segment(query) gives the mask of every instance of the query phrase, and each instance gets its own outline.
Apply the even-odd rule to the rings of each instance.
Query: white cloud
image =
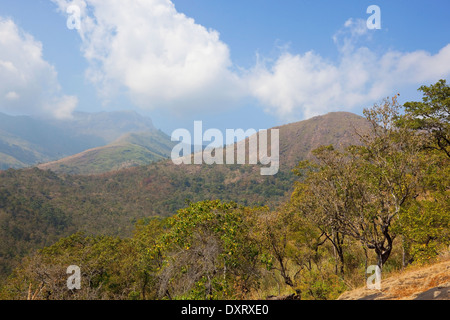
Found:
[[[284,53],[275,63],[270,69],[264,64],[258,64],[252,72],[249,78],[249,82],[252,94],[258,98],[262,104],[266,106],[269,112],[273,112],[279,117],[286,120],[296,113],[296,109],[300,106],[307,117],[315,111],[321,112],[320,108],[326,108],[326,101],[337,97],[340,92],[339,83],[335,82],[339,75],[338,69],[325,61],[318,55],[313,52],[308,52],[303,55],[293,55],[289,53]],[[327,97],[321,92],[326,88],[328,92]]]
[[[389,51],[383,54],[377,54],[366,47],[358,45],[361,36],[370,37],[370,33],[364,28],[365,22],[361,20],[354,20],[350,19],[345,24],[343,29],[337,32],[333,39],[340,54],[338,63],[327,61],[318,54],[311,51],[302,55],[285,52],[271,65],[260,63],[253,69],[248,78],[251,92],[268,111],[286,121],[291,121],[339,110],[351,110],[357,107],[364,107],[394,94],[409,86],[418,86],[428,82],[433,82],[450,75],[450,43],[434,55],[424,51],[406,52]]]
[[[67,105],[61,102],[68,100],[74,100],[74,97],[68,97],[61,94],[56,72],[53,66],[44,60],[42,56],[42,44],[34,39],[31,35],[19,29],[15,23],[10,19],[5,19],[0,17],[0,110],[8,112],[19,113],[35,113],[44,112],[62,117],[70,116],[71,112],[75,107],[75,105]]]
[[[228,46],[220,41],[218,31],[208,30],[183,14],[177,12],[171,1],[167,0],[128,1],[116,0],[93,0],[79,1],[53,0],[59,7],[62,12],[66,12],[68,6],[74,4],[81,8],[81,28],[79,32],[83,41],[82,52],[90,64],[87,75],[97,86],[105,98],[111,98],[115,93],[124,89],[138,106],[149,109],[156,108],[167,108],[179,113],[204,110],[232,104],[240,98],[243,92],[240,77],[231,71],[232,65]]]
[[[427,82],[433,82],[450,75],[450,44],[433,54],[424,51],[406,52],[388,51],[383,53],[375,52],[363,44],[378,30],[368,30],[364,19],[348,19],[333,37],[339,56],[338,61],[330,61],[313,51],[300,54],[284,51],[275,62],[258,62],[255,67],[240,74],[233,67],[228,46],[220,40],[219,33],[214,30],[208,30],[183,14],[178,12],[170,0],[72,0],[53,0],[64,14],[70,5],[77,5],[81,10],[81,28],[78,32],[82,40],[82,51],[89,64],[86,74],[106,100],[113,99],[124,90],[135,104],[145,109],[162,108],[181,114],[187,114],[230,106],[249,97],[256,98],[264,110],[285,121],[294,121],[337,110],[351,110],[367,106],[412,86],[417,87]]]
[[[20,98],[20,97],[15,91],[11,91],[9,92],[5,95],[5,98],[8,100],[16,100]]]
[[[72,117],[72,113],[75,109],[78,103],[77,97],[73,96],[63,96],[55,98],[44,104],[44,111],[51,114],[55,117],[59,119],[68,119]]]

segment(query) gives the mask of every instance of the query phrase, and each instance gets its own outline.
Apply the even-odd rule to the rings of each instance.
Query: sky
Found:
[[[362,114],[363,109],[399,93],[401,103],[421,99],[418,88],[450,77],[450,0],[409,1],[403,0],[344,0],[340,1],[308,0],[78,0],[0,0],[0,112],[11,114],[40,114],[60,118],[69,118],[74,111],[95,112],[121,110],[134,110],[153,119],[154,125],[169,134],[177,128],[193,128],[194,121],[203,120],[203,127],[224,130],[228,128],[263,129],[306,119],[333,111],[346,111]],[[371,4],[379,7],[379,19],[373,20],[375,11],[366,12]],[[369,28],[370,23],[380,22],[380,29]]]

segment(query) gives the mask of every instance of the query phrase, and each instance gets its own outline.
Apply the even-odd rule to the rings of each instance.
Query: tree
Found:
[[[80,232],[69,237],[61,239],[56,243],[37,252],[25,258],[19,267],[15,269],[3,290],[6,294],[6,298],[45,300],[83,300],[106,299],[128,299],[130,293],[135,291],[135,272],[132,262],[134,258],[129,239],[123,240],[109,236],[86,237]],[[66,272],[69,265],[77,265],[81,271],[81,289],[68,290],[67,281],[69,276]]]
[[[412,129],[426,132],[428,135],[427,148],[436,149],[442,151],[446,156],[450,158],[450,86],[442,79],[433,85],[427,86],[421,86],[418,90],[423,92],[422,102],[408,102],[404,104],[405,110],[405,115],[399,118],[400,123],[404,123]]]
[[[312,249],[317,255],[319,247],[327,240],[332,244],[336,263],[335,266],[335,273],[344,276],[344,239],[345,235],[341,233],[334,225],[327,222],[331,216],[336,214],[331,212],[337,208],[336,198],[336,194],[332,194],[328,191],[329,187],[326,183],[319,184],[315,183],[311,184],[314,179],[311,174],[309,183],[297,183],[295,190],[291,198],[291,206],[301,214],[302,227],[306,227],[310,235],[314,234],[315,241],[308,236],[307,242],[313,245]],[[307,169],[318,168],[307,161],[303,161],[298,165],[294,171],[298,175],[302,175],[302,170]],[[322,198],[320,202],[316,195],[321,195]],[[318,148],[315,153],[321,152],[322,148]],[[323,179],[318,174],[315,178]],[[324,180],[326,182],[331,180]]]
[[[370,183],[368,190],[373,212],[380,220],[380,230],[384,238],[381,245],[374,243],[368,245],[368,249],[374,249],[379,257],[378,265],[381,267],[386,261],[392,250],[393,237],[389,230],[392,224],[399,216],[402,209],[407,207],[409,202],[417,197],[420,193],[423,182],[423,175],[427,164],[426,159],[421,156],[423,145],[423,137],[410,129],[406,123],[397,123],[401,109],[396,96],[390,101],[386,99],[381,105],[376,105],[372,108],[364,110],[364,114],[371,125],[370,133],[360,135],[362,146],[356,149],[363,157],[365,163],[363,173]],[[383,246],[386,239],[387,246]]]
[[[258,285],[259,255],[258,245],[250,232],[254,209],[239,207],[235,202],[223,203],[219,201],[204,201],[196,203],[192,203],[186,208],[179,210],[177,215],[168,219],[169,231],[161,238],[160,243],[163,248],[164,256],[164,264],[160,276],[160,296],[170,298],[213,299],[226,299],[245,294]]]
[[[448,196],[446,198],[442,196],[428,200],[429,199],[414,200],[409,207],[401,212],[399,222],[396,227],[401,234],[405,237],[405,245],[408,252],[408,262],[415,262],[422,263],[427,262],[433,259],[450,244],[450,202]]]
[[[339,151],[331,147],[322,147],[313,151],[319,165],[311,165],[302,162],[297,169],[297,173],[306,175],[305,190],[309,204],[303,207],[304,212],[317,222],[324,230],[328,230],[357,239],[366,247],[375,251],[378,258],[378,265],[381,269],[390,256],[396,234],[390,228],[408,202],[417,196],[424,164],[419,156],[421,148],[420,137],[412,132],[407,126],[399,127],[395,122],[398,117],[400,108],[395,97],[390,101],[386,100],[381,104],[363,111],[370,125],[369,132],[359,133],[361,145],[348,147],[346,151]]]
[[[128,254],[133,260],[132,265],[134,270],[136,281],[136,286],[140,289],[135,292],[139,294],[140,298],[144,300],[149,299],[154,299],[158,297],[159,284],[159,280],[158,276],[163,266],[164,258],[161,246],[159,240],[167,230],[167,219],[153,218],[145,218],[138,221],[131,243],[131,247],[134,252],[128,252]]]
[[[274,211],[262,211],[258,214],[253,232],[255,235],[261,251],[261,262],[278,283],[279,289],[283,284],[295,291],[294,297],[304,299],[316,299],[320,300],[336,298],[344,289],[344,285],[341,279],[334,275],[333,271],[328,262],[332,249],[327,244],[327,237],[321,230],[306,217],[299,214],[291,203]]]
[[[424,178],[421,188],[420,196],[416,198],[412,205],[402,212],[398,228],[405,238],[405,244],[410,252],[410,260],[422,262],[437,256],[439,247],[449,243],[450,216],[450,196],[449,191],[450,181],[450,88],[444,79],[432,85],[419,87],[419,91],[423,92],[422,102],[408,102],[404,104],[405,111],[404,115],[398,116],[397,125],[408,127],[418,135],[423,137],[423,149],[420,156],[428,164],[423,172]]]

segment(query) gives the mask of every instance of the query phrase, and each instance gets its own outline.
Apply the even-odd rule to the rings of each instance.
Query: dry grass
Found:
[[[401,271],[391,272],[387,278],[382,280],[382,286],[381,290],[370,290],[365,287],[343,293],[338,300],[354,300],[363,299],[386,300],[410,300],[414,299],[420,294],[432,289],[450,287],[450,257],[442,257],[441,261],[432,265],[418,266],[413,266]]]

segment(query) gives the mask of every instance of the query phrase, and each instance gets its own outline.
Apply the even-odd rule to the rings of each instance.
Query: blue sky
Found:
[[[343,1],[257,0],[150,0],[146,1],[90,0],[1,0],[0,8],[0,112],[15,114],[45,113],[59,117],[68,117],[73,110],[94,111],[132,109],[153,118],[155,125],[168,133],[179,127],[192,128],[194,120],[203,120],[205,127],[263,129],[333,111],[344,110],[361,114],[363,108],[399,92],[401,102],[421,99],[417,89],[420,85],[433,83],[450,75],[450,2],[445,0],[419,1],[379,1],[347,0]],[[365,24],[370,15],[365,12],[369,5],[379,5],[381,12],[381,30],[368,30]],[[68,5],[77,5],[81,11],[81,31],[67,29]]]

